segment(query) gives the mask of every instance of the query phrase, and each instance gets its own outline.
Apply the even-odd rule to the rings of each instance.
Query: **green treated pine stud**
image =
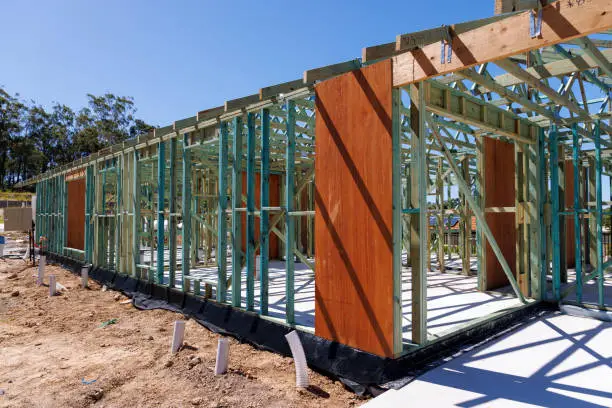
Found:
[[[176,166],[177,144],[177,138],[173,138],[169,140],[170,146],[170,156],[169,160],[170,164],[169,185],[169,212],[170,214],[168,218],[169,230],[169,287],[175,287],[176,257],[176,218],[174,215],[176,211]]]
[[[85,221],[84,230],[85,240],[84,244],[85,254],[85,261],[90,264],[91,260],[91,255],[90,238],[89,240],[91,225],[91,207],[90,209],[91,181],[92,176],[90,171],[91,166],[87,166],[85,172]]]
[[[107,269],[107,264],[108,256],[107,258],[108,244],[107,233],[106,228],[107,220],[106,216],[98,219],[98,236],[97,245],[101,248],[100,255],[98,258],[98,264]],[[103,171],[102,176],[102,180],[101,197],[99,198],[101,206],[102,207],[98,209],[97,213],[104,216],[106,213],[106,193],[107,173]],[[108,165],[106,162],[104,166]]]
[[[51,177],[50,182],[50,196],[51,200],[50,205],[50,227],[49,242],[50,252],[56,253],[56,243],[57,245],[55,222],[55,213],[56,207],[55,209],[56,199],[56,181],[55,177]]]
[[[549,136],[550,169],[551,177],[551,188],[552,208],[551,213],[553,255],[552,259],[553,279],[553,298],[558,301],[560,297],[560,237],[559,204],[558,198],[559,194],[559,174],[558,151],[558,144],[557,125],[552,125],[550,129]]]
[[[401,277],[402,273],[402,190],[401,163],[401,115],[400,111],[401,105],[401,89],[394,88],[392,92],[393,104],[392,109],[392,184],[393,188],[392,193],[393,217],[393,333],[393,352],[397,355],[403,350],[402,337],[402,297],[401,293],[402,281]]]
[[[94,246],[95,242],[94,226],[94,222],[93,216],[95,212],[96,188],[96,176],[93,165],[88,167],[90,174],[90,184],[89,201],[90,199],[89,207],[89,211],[91,216],[89,226],[89,248],[90,252],[89,257],[89,263],[93,263],[94,260],[93,255]]]
[[[227,298],[227,218],[226,214],[227,204],[227,177],[228,155],[228,131],[226,122],[221,122],[219,126],[219,160],[218,203],[218,241],[216,253],[218,268],[218,283],[216,296],[218,302],[226,302]]]
[[[246,308],[249,312],[254,309],[254,278],[256,266],[255,258],[255,217],[254,213],[255,209],[255,146],[256,142],[255,133],[255,113],[247,113],[247,163],[246,174],[247,192],[246,239]]]
[[[57,178],[52,176],[51,181],[51,196],[52,200],[51,205],[51,235],[50,233],[52,253],[57,253],[57,229],[56,225],[57,199]]]
[[[157,220],[157,283],[162,284],[164,283],[164,234],[165,230],[164,226],[165,192],[165,169],[166,165],[165,156],[165,142],[161,141],[158,145],[158,156],[157,179],[158,183]]]
[[[35,242],[39,242],[40,234],[40,215],[41,209],[40,211],[41,193],[41,183],[37,182],[35,186],[36,196],[36,205],[35,228]]]
[[[593,137],[595,146],[595,166],[596,198],[596,252],[597,256],[596,271],[598,279],[598,303],[600,308],[604,308],[604,285],[603,262],[602,217],[602,162],[601,153],[600,122],[599,120],[595,122],[594,133]]]
[[[414,171],[418,184],[416,192],[419,212],[414,223],[418,222],[419,228],[418,262],[412,262],[412,283],[413,287],[412,314],[412,341],[418,344],[423,344],[427,342],[427,292],[428,244],[429,246],[427,231],[429,226],[427,208],[428,167],[426,146],[427,142],[426,109],[424,83],[411,85],[410,98],[418,112],[414,112],[417,122],[415,127],[418,131],[411,139],[411,147],[416,153],[414,157]]]
[[[241,253],[242,249],[241,232],[241,214],[236,209],[242,207],[242,152],[243,136],[242,138],[243,129],[242,118],[236,117],[233,124],[234,135],[233,146],[232,181],[232,306],[237,307],[241,307],[241,270],[242,260]]]
[[[140,276],[138,273],[138,264],[140,264],[140,225],[141,219],[140,215],[141,205],[141,190],[139,164],[139,153],[135,148],[133,153],[132,174],[132,195],[132,233],[133,231],[132,240],[133,255],[132,260],[132,276]]]
[[[184,282],[184,278],[190,274],[190,254],[191,232],[191,154],[189,149],[187,148],[189,143],[189,134],[185,133],[183,136],[183,144],[182,157],[183,161],[182,174],[182,221],[183,225],[182,230],[182,242],[181,253],[182,259],[181,270],[183,279],[181,280]],[[182,291],[186,290],[184,283],[182,285]]]
[[[546,194],[546,167],[545,144],[545,129],[541,128],[538,133],[538,157],[539,185],[540,197],[541,197],[538,210],[540,215],[540,233],[539,237],[540,245],[540,267],[541,267],[539,284],[540,288],[540,300],[546,300],[547,296],[547,278],[548,264],[546,263],[547,253],[547,245],[546,241],[547,233],[546,222],[544,214],[544,206]]]
[[[259,314],[263,315],[268,315],[268,307],[269,287],[268,283],[269,265],[269,212],[263,208],[269,207],[269,186],[270,170],[269,166],[270,148],[270,118],[269,109],[265,108],[261,110],[261,171],[260,194],[260,204],[261,208],[260,217],[260,306]]]
[[[293,217],[291,213],[294,209],[294,197],[295,149],[295,102],[292,100],[287,100],[286,135],[287,139],[286,152],[285,203],[285,246],[286,268],[285,294],[286,302],[286,322],[291,325],[295,323],[294,300],[295,285],[294,268],[294,254],[293,254],[295,235],[295,226]]]
[[[580,216],[580,175],[579,138],[577,124],[572,124],[572,141],[573,161],[574,189],[573,187],[574,201],[574,214],[573,212],[575,235],[575,243],[576,293],[577,302],[581,303],[582,301],[583,284],[582,273],[582,265]]]
[[[54,218],[54,203],[55,199],[54,194],[54,179],[52,176],[49,180],[49,221],[48,246],[50,254],[55,252],[54,244],[55,246],[55,240],[53,235],[54,233],[54,224],[53,226]]]
[[[67,241],[67,226],[68,222],[67,209],[67,187],[66,178],[64,174],[62,181],[63,190],[62,213],[62,223],[63,227],[62,240],[62,247],[66,247]]]
[[[119,164],[120,156],[116,158],[115,168],[114,170],[116,177],[116,195],[114,217],[114,225],[115,229],[114,234],[115,238],[114,259],[114,270],[117,272],[121,272],[119,267],[120,263],[120,253],[121,249],[120,240],[121,222],[122,192],[123,185],[122,184],[122,171],[121,173],[122,164],[123,163]]]

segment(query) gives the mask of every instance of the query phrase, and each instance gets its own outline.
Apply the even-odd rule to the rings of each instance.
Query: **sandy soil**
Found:
[[[186,323],[185,347],[172,357],[169,352],[173,322],[186,317],[167,311],[140,311],[124,301],[128,298],[113,291],[103,291],[99,284],[90,281],[90,289],[82,289],[76,276],[58,266],[47,265],[47,274],[56,274],[58,282],[67,288],[59,296],[48,297],[48,286],[36,286],[36,270],[20,260],[0,260],[0,407],[228,407],[288,407],[355,406],[363,402],[355,395],[344,389],[341,383],[310,371],[312,388],[308,391],[295,389],[294,365],[291,359],[259,350],[230,339],[230,371],[221,377],[213,374],[218,336],[191,320]],[[117,319],[116,323],[102,327],[109,319]]]

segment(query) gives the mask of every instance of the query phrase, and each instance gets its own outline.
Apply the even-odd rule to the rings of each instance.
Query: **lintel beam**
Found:
[[[425,98],[428,110],[437,114],[448,117],[493,133],[499,135],[504,136],[527,143],[534,143],[530,130],[533,126],[527,119],[519,117],[510,112],[494,106],[478,98],[465,94],[434,81],[425,81]]]

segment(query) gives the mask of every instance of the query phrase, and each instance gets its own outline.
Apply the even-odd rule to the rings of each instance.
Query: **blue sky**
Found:
[[[47,107],[55,100],[78,109],[86,104],[86,93],[101,94],[106,92],[134,97],[139,117],[152,124],[162,126],[195,114],[199,110],[221,105],[225,100],[250,95],[262,87],[300,78],[304,70],[360,57],[362,47],[393,41],[397,34],[486,17],[493,15],[494,0],[473,0],[462,2],[447,0],[425,1],[331,1],[155,1],[117,0],[95,1],[18,1],[0,0],[0,39],[0,84],[10,93],[19,92],[24,99],[32,99]]]

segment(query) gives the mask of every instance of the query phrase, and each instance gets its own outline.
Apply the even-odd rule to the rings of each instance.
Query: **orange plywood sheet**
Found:
[[[566,221],[565,230],[566,244],[566,248],[565,252],[566,256],[566,264],[567,268],[574,268],[576,263],[575,248],[576,248],[575,241],[575,234],[574,219],[573,215],[568,217],[564,217]],[[565,189],[564,193],[565,197],[565,208],[574,208],[574,183],[573,160],[566,160],[564,165],[565,185]]]
[[[391,60],[348,73],[321,83],[315,87],[316,98],[315,223],[315,270],[315,334],[382,356],[393,357],[393,303],[392,196],[392,79]]]
[[[269,181],[269,192],[270,206],[280,206],[280,176],[277,174],[271,174]],[[270,232],[269,239],[269,259],[279,259],[279,240],[276,234]],[[261,173],[255,173],[255,205],[256,209],[260,208],[261,186]],[[242,226],[241,230],[242,238],[242,250],[246,252],[246,215],[244,212],[241,217],[242,219]],[[259,242],[260,232],[260,220],[257,215],[255,218],[255,242]],[[242,177],[242,191],[246,197],[247,187],[246,172],[243,172]],[[268,214],[270,220],[276,213],[272,212]],[[277,226],[282,232],[281,224],[277,224]],[[246,206],[246,201],[244,201],[242,205]],[[256,253],[256,255],[260,253],[259,248]]]
[[[484,137],[485,161],[484,171],[485,185],[485,207],[515,207],[515,160],[514,145],[503,141]],[[516,276],[516,236],[515,213],[486,213],[485,218],[507,262]],[[491,290],[510,284],[497,258],[488,242],[486,246],[486,290]]]
[[[82,250],[84,250],[85,208],[85,179],[77,179],[72,181],[67,182],[67,244],[66,242],[67,247]]]

